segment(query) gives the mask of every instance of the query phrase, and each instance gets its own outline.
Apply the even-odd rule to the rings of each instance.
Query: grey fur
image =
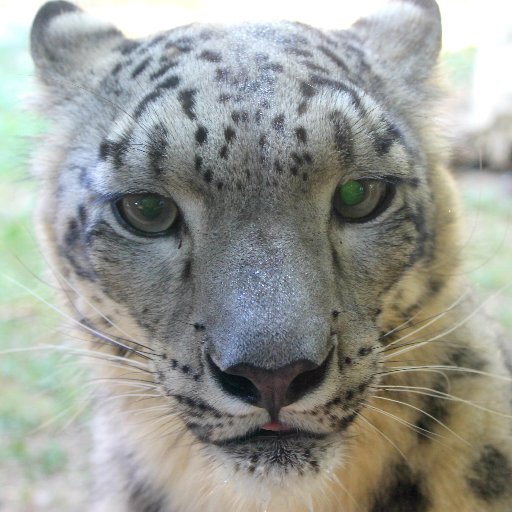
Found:
[[[40,170],[44,185],[38,219],[53,263],[78,291],[73,304],[93,343],[102,340],[102,354],[111,354],[150,389],[162,415],[155,420],[148,406],[142,427],[130,413],[141,405],[127,398],[112,403],[128,380],[121,371],[97,399],[98,465],[116,485],[106,486],[98,510],[172,509],[178,511],[261,510],[261,495],[271,495],[269,510],[301,510],[303,500],[311,500],[318,511],[353,510],[349,492],[356,494],[362,510],[446,511],[457,500],[459,512],[468,512],[485,498],[488,512],[505,512],[512,504],[505,492],[484,497],[480,489],[502,488],[510,475],[501,472],[493,485],[488,464],[475,462],[475,451],[502,442],[504,462],[512,456],[508,399],[503,401],[503,382],[493,388],[480,372],[505,373],[497,351],[483,357],[478,353],[495,342],[471,317],[472,305],[461,298],[462,284],[456,279],[458,254],[456,209],[431,111],[437,92],[432,82],[442,34],[438,8],[433,0],[395,2],[344,31],[322,31],[299,23],[245,24],[234,26],[191,25],[139,40],[128,40],[110,24],[100,23],[67,2],[51,2],[43,6],[33,25],[31,47],[42,89],[42,107],[57,122],[45,145],[52,159]],[[180,214],[166,233],[144,235],[129,225],[118,204],[123,196],[143,193],[159,194],[175,202]],[[314,368],[289,384],[300,388],[280,411],[256,406],[243,393],[256,392],[249,379],[229,371],[242,367],[279,382],[280,374],[297,367]],[[333,199],[340,182],[370,180],[384,185],[385,197],[364,223],[341,216]],[[500,409],[496,417],[484,407],[470,414],[444,395],[449,392]],[[444,439],[461,457],[435,470],[440,450],[433,440]],[[393,416],[399,421],[380,432],[393,450],[375,433],[366,443],[368,415],[380,424]],[[439,370],[395,373],[392,364],[419,366],[448,366],[439,382]],[[291,425],[298,433],[268,434],[269,420]],[[461,427],[474,449],[459,448]],[[399,443],[409,460],[407,466],[398,464]],[[128,457],[135,468],[132,476],[121,467]],[[373,412],[378,405],[391,411],[384,418]],[[330,493],[324,490],[337,478],[343,483]],[[389,403],[404,399],[399,414]],[[399,352],[418,342],[410,356]],[[111,325],[97,314],[100,308],[112,321]],[[407,386],[407,396],[392,393]],[[126,422],[114,421],[121,411]]]

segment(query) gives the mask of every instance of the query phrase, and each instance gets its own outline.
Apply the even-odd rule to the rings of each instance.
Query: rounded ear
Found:
[[[371,50],[377,60],[381,62],[385,70],[389,75],[408,82],[420,82],[426,80],[430,75],[440,53],[442,33],[440,13],[436,0],[394,0],[379,11],[356,22],[351,29],[364,40],[365,46]]]
[[[104,58],[104,54],[120,43],[124,38],[121,32],[111,24],[100,21],[89,15],[73,4],[67,1],[49,1],[41,7],[34,20],[30,34],[31,52],[39,76],[44,83],[51,84],[56,82],[63,77],[75,79],[87,70],[91,70]]]

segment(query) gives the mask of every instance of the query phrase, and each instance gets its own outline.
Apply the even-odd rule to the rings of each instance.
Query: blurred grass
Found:
[[[37,345],[59,343],[61,337],[56,330],[57,320],[47,307],[13,282],[0,275],[0,509],[9,512],[35,510],[62,510],[58,493],[51,492],[50,477],[67,472],[71,450],[69,429],[62,431],[76,409],[76,370],[64,365],[61,355],[45,351],[15,353],[10,351],[29,348]],[[0,42],[0,194],[0,273],[20,282],[46,299],[51,299],[51,290],[37,277],[44,274],[41,254],[36,244],[32,221],[36,184],[30,177],[28,169],[29,156],[38,135],[44,131],[44,122],[24,108],[25,98],[33,89],[33,71],[26,42],[29,38],[26,29],[12,31],[11,37]],[[39,427],[52,419],[56,420],[44,430]]]
[[[75,487],[77,493],[85,492],[84,476],[75,474],[76,458],[85,458],[87,450],[83,445],[79,419],[71,428],[65,428],[66,424],[79,408],[75,396],[79,395],[80,385],[75,378],[75,370],[62,364],[62,357],[50,352],[0,353],[0,509],[9,512],[32,510],[79,510],[73,505],[81,500],[65,494]],[[21,30],[0,44],[0,202],[0,272],[18,280],[51,301],[52,291],[34,276],[44,275],[42,259],[36,244],[31,218],[37,187],[28,174],[28,158],[36,136],[44,130],[44,122],[23,109],[23,96],[32,91],[32,70],[28,55],[26,31]],[[468,260],[465,272],[484,294],[490,294],[511,281],[510,263],[512,259],[511,222],[511,192],[498,179],[474,173],[461,179],[461,186],[468,211],[466,256]],[[0,351],[57,343],[61,337],[57,330],[58,319],[45,306],[15,284],[0,276]],[[458,86],[467,80],[474,53],[469,49],[459,53],[446,55],[447,64],[454,74],[452,80]],[[504,290],[494,305],[499,318],[512,335],[512,289]],[[53,425],[42,429],[38,427],[55,418]]]

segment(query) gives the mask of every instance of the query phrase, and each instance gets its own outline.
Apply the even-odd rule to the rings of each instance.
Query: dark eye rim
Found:
[[[131,193],[118,196],[111,201],[112,210],[116,219],[123,228],[136,236],[146,238],[159,238],[169,236],[173,234],[173,232],[177,231],[181,222],[181,216],[180,211],[176,205],[177,211],[176,217],[168,229],[156,232],[149,232],[137,229],[127,219],[123,210],[122,205],[123,198],[145,195],[158,197],[172,202],[175,204],[171,198],[152,192],[138,192],[136,193]]]
[[[375,219],[381,215],[390,205],[396,193],[396,187],[394,184],[387,181],[370,179],[361,180],[359,181],[374,182],[384,182],[385,188],[381,198],[373,210],[368,215],[357,218],[344,216],[336,209],[333,198],[333,209],[337,218],[341,220],[344,223],[349,223],[354,224],[361,223],[365,223]],[[335,194],[337,194],[338,189],[341,184],[337,184],[335,191]]]

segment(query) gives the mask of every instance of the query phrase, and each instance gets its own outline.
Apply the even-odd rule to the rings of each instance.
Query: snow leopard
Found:
[[[68,1],[50,1],[39,9],[31,29],[31,51],[38,81],[38,105],[51,124],[34,159],[34,171],[40,182],[36,220],[41,241],[84,353],[94,382],[91,466],[96,476],[86,508],[98,512],[450,512],[510,512],[512,508],[512,468],[511,369],[504,340],[496,334],[460,270],[462,213],[455,184],[446,166],[446,145],[437,110],[442,93],[437,72],[441,41],[440,11],[434,0],[394,0],[346,28],[328,31],[294,21],[187,25],[140,39],[128,38],[111,23],[96,19]]]

